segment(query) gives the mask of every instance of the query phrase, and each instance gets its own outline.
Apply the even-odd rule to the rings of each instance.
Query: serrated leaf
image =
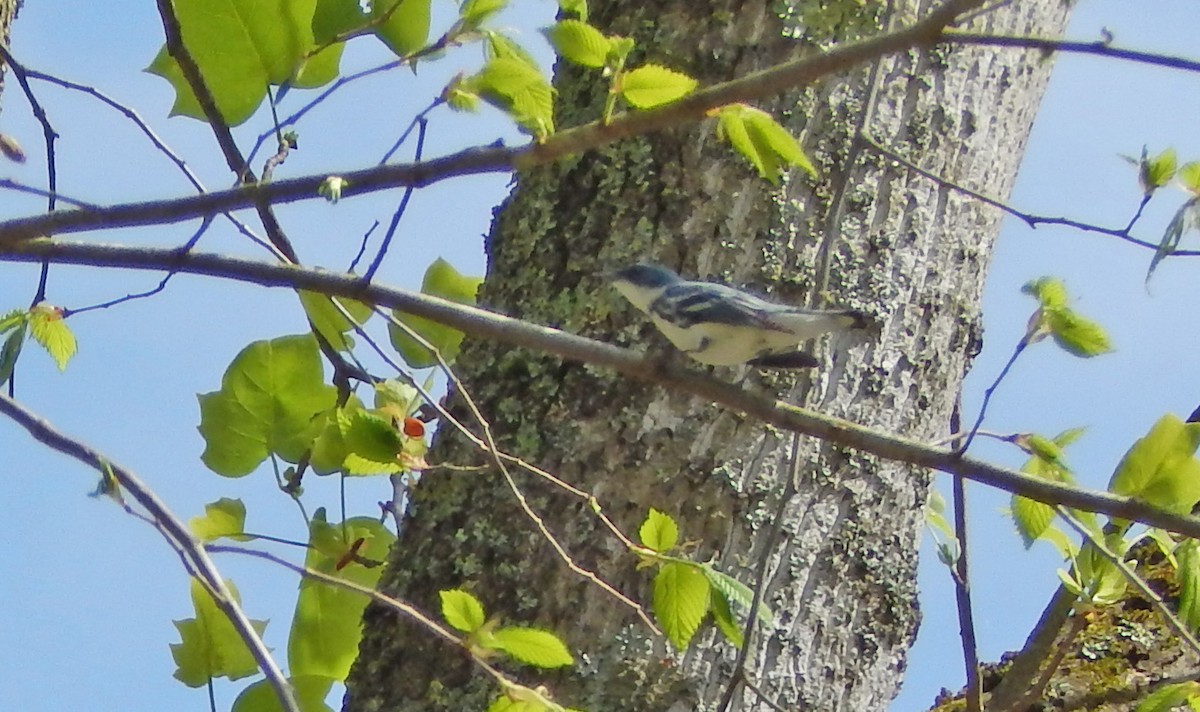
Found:
[[[362,614],[370,598],[365,595],[305,577],[302,581],[288,640],[288,668],[292,675],[313,675],[340,681],[345,679],[357,655],[362,632]],[[376,519],[368,517],[354,517],[339,524],[324,522],[324,511],[319,509],[310,523],[309,547],[305,561],[306,567],[373,589],[377,584],[395,536]]]
[[[553,90],[545,77],[537,67],[529,63],[525,58],[497,56],[487,62],[481,71],[469,79],[472,85],[484,100],[506,112],[522,129],[538,138],[544,137],[554,132],[553,109]]]
[[[197,64],[223,118],[231,125],[238,125],[250,117],[266,95],[268,85],[289,82],[302,73],[306,53],[315,48],[313,22],[318,0],[174,0],[173,4],[180,24],[184,45]],[[168,80],[177,91],[171,114],[203,119],[203,111],[176,63],[164,46],[147,70]],[[330,72],[329,61],[337,55],[330,52],[317,63],[321,69],[309,68],[305,81],[309,87],[318,80],[330,81],[336,73],[336,60]]]
[[[323,423],[314,417],[332,407],[336,398],[336,389],[324,383],[320,358],[315,338],[310,334],[253,342],[237,355],[224,374],[220,391],[198,395],[201,411],[200,431],[206,444],[202,459],[209,468],[222,476],[239,477],[250,473],[272,452],[287,461],[296,463],[311,444]]]
[[[668,639],[677,650],[684,650],[699,627],[710,606],[711,587],[706,576],[695,566],[671,561],[660,568],[654,580],[653,593],[653,607],[656,617]]]
[[[565,644],[552,632],[538,629],[518,627],[505,627],[495,631],[491,637],[489,647],[503,651],[515,660],[526,664],[545,669],[550,669],[572,665],[574,660]]]
[[[475,305],[477,291],[482,282],[481,278],[465,276],[440,257],[432,263],[425,273],[422,286],[422,293],[443,298],[460,304]],[[464,336],[462,332],[439,323],[400,311],[393,310],[393,315],[426,340],[449,362],[453,361],[457,354]],[[437,360],[431,352],[394,324],[389,323],[389,334],[392,345],[412,368],[427,368],[437,364]]]
[[[518,60],[523,62],[535,71],[540,71],[537,60],[526,49],[513,39],[500,32],[492,30],[484,30],[484,49],[485,59],[489,61],[500,58]]]
[[[206,587],[193,577],[191,581],[191,597],[196,618],[173,621],[180,634],[181,642],[169,645],[177,667],[174,677],[189,687],[201,687],[219,676],[235,680],[255,674],[258,670],[254,657],[225,614],[219,607]],[[267,625],[266,621],[250,620],[252,627],[261,636]],[[232,582],[226,581],[234,602],[240,603],[240,596]]]
[[[348,455],[354,455],[370,463],[377,463],[381,469],[374,469],[371,473],[400,471],[397,459],[405,444],[405,440],[389,420],[365,411],[357,411],[347,418],[341,433]],[[357,471],[351,474],[368,474],[368,472]]]
[[[815,177],[815,169],[794,137],[768,114],[758,109],[741,104],[733,104],[721,108],[718,114],[718,136],[729,141],[732,147],[753,165],[760,177],[777,184],[785,166],[796,166],[802,168]]]
[[[606,65],[611,46],[610,40],[599,30],[583,21],[572,19],[558,21],[555,25],[542,30],[559,56],[578,65],[591,68],[602,68]]]
[[[0,335],[10,330],[22,325],[26,322],[28,312],[18,309],[9,312],[0,317]]]
[[[464,0],[461,6],[459,15],[464,27],[469,30],[478,28],[484,22],[507,7],[509,0]]]
[[[442,616],[449,625],[464,633],[472,633],[482,628],[486,620],[482,603],[470,593],[460,589],[440,590],[441,612]]]
[[[1185,423],[1172,414],[1166,414],[1158,420],[1147,435],[1135,442],[1122,459],[1109,483],[1109,490],[1115,494],[1133,497],[1169,511],[1181,514],[1189,513],[1200,498],[1200,462],[1193,456],[1200,443],[1200,424]]]
[[[1072,310],[1063,308],[1048,314],[1048,324],[1055,342],[1063,349],[1075,356],[1086,358],[1111,352],[1113,349],[1106,331],[1097,323],[1079,315]]]
[[[730,608],[729,602],[725,595],[719,588],[714,586],[711,592],[711,610],[714,622],[721,632],[737,649],[741,649],[744,643],[743,631],[738,625]]]
[[[424,47],[429,36],[431,0],[374,0],[371,4],[371,19],[377,22],[382,18],[386,17],[382,24],[375,26],[374,31],[377,37],[392,51],[399,57],[405,57]]]
[[[668,551],[674,547],[678,540],[678,527],[675,521],[669,516],[655,509],[651,508],[639,531],[639,537],[643,545],[652,550],[661,553]]]
[[[63,318],[61,310],[40,303],[28,312],[28,320],[29,332],[33,339],[49,353],[60,371],[64,370],[77,349],[75,337]]]
[[[1145,697],[1137,706],[1135,712],[1170,712],[1186,702],[1193,696],[1200,694],[1200,683],[1193,681],[1169,684],[1158,688]]]
[[[374,312],[371,307],[358,301],[340,297],[331,297],[313,292],[301,290],[298,294],[303,307],[312,327],[335,348],[341,351],[349,351],[354,344],[346,334],[356,326],[364,324]],[[350,320],[336,307],[335,303],[342,306],[350,316]]]
[[[205,505],[205,515],[191,518],[188,523],[188,527],[193,536],[202,542],[211,542],[223,537],[228,537],[238,541],[246,541],[251,538],[244,535],[244,528],[246,512],[244,503],[240,499],[222,498],[214,502]]]
[[[657,65],[649,64],[629,71],[620,76],[619,91],[622,97],[632,106],[642,109],[648,109],[674,102],[695,90],[698,83],[695,79],[685,74]]]
[[[300,712],[334,712],[324,701],[333,685],[334,681],[324,677],[307,675],[287,678],[293,690]],[[231,712],[284,712],[272,685],[265,679],[252,684],[240,693],[233,703]]]
[[[1024,497],[1014,495],[1012,498],[1011,511],[1015,525],[1027,549],[1046,532],[1049,528],[1055,516],[1054,508],[1044,503]]]

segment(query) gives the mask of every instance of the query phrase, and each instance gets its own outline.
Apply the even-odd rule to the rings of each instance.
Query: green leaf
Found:
[[[522,129],[540,139],[554,132],[553,110],[553,90],[545,77],[538,68],[522,57],[497,56],[487,62],[481,71],[467,80],[467,86],[489,103],[507,113]]]
[[[540,71],[538,62],[528,51],[517,42],[503,33],[492,30],[487,30],[483,32],[485,37],[484,50],[485,58],[489,61],[496,59],[511,59],[523,62],[534,71]],[[476,81],[474,76],[471,81]]]
[[[225,677],[234,680],[255,674],[259,670],[249,649],[225,614],[219,607],[205,586],[193,577],[191,581],[191,596],[196,617],[174,621],[182,642],[169,645],[177,667],[173,676],[189,687],[202,687],[214,678]],[[268,622],[251,620],[251,626],[261,636]],[[240,604],[240,597],[232,582],[225,581],[235,602]]]
[[[60,309],[41,304],[28,311],[28,322],[30,334],[52,357],[60,371],[64,370],[72,356],[76,353],[77,347],[75,338],[64,320]]]
[[[678,540],[678,527],[675,521],[669,516],[655,509],[651,508],[639,531],[639,537],[644,546],[656,552],[661,553],[668,551],[674,547]]]
[[[573,19],[559,20],[559,22],[543,31],[558,55],[571,62],[588,68],[602,68],[606,65],[612,43],[601,31],[583,21]]]
[[[357,656],[361,635],[362,613],[370,599],[365,595],[305,577],[301,583],[288,643],[288,668],[293,676],[312,675],[343,681]],[[390,548],[396,538],[377,519],[366,517],[350,518],[340,525],[324,522],[324,511],[318,511],[310,523],[310,544],[305,563],[306,567],[373,589],[377,584]]]
[[[343,462],[347,474],[355,475],[388,474],[399,472],[403,469],[398,458],[404,452],[407,442],[388,419],[360,410],[347,417],[339,414],[339,424],[346,455]]]
[[[1100,325],[1079,315],[1072,310],[1063,308],[1048,314],[1048,324],[1055,342],[1064,350],[1076,356],[1085,358],[1111,352],[1113,350],[1107,333]]]
[[[363,405],[356,395],[352,395],[346,404],[340,408],[331,409],[325,413],[316,437],[313,443],[310,455],[310,464],[315,472],[320,475],[327,475],[341,470],[349,451],[343,437],[343,431],[353,419],[354,415],[363,410]]]
[[[466,633],[472,633],[480,629],[486,621],[483,607],[481,602],[471,594],[461,589],[452,589],[439,592],[441,603],[441,614],[448,624],[460,631]]]
[[[1014,495],[1012,499],[1011,510],[1014,522],[1026,548],[1030,548],[1036,540],[1042,537],[1050,527],[1056,513],[1053,507],[1044,503],[1021,496]]]
[[[312,16],[311,27],[316,45],[322,45],[328,43],[336,37],[346,35],[364,26],[369,19],[362,11],[359,0],[318,0]]]
[[[1178,607],[1179,616],[1192,632],[1200,631],[1200,551],[1195,540],[1185,540],[1175,551],[1178,565],[1177,577],[1180,589]]]
[[[657,65],[650,64],[629,71],[620,76],[619,91],[622,97],[632,106],[642,109],[652,108],[673,102],[691,93],[698,84],[696,80],[685,74]]]
[[[815,177],[815,169],[796,140],[766,112],[741,104],[733,104],[721,108],[718,114],[718,136],[729,141],[732,147],[752,164],[760,176],[777,184],[785,166],[796,166],[802,168]]]
[[[1067,307],[1067,294],[1065,286],[1061,280],[1051,277],[1043,277],[1026,283],[1022,288],[1022,292],[1035,297],[1044,309],[1055,310]]]
[[[301,712],[334,712],[324,701],[332,687],[333,680],[318,676],[299,676],[288,680],[291,685]],[[239,694],[232,706],[232,712],[284,712],[273,687],[266,679],[253,683]]]
[[[429,36],[431,0],[374,0],[371,4],[371,20],[387,17],[383,24],[375,27],[375,34],[399,57],[405,57],[424,47]]]
[[[1190,193],[1194,196],[1200,197],[1200,161],[1195,161],[1185,164],[1179,171],[1178,176],[1180,184]]]
[[[27,331],[26,323],[22,322],[14,331],[7,336],[2,347],[0,347],[0,385],[6,383],[12,374],[24,344]]]
[[[496,630],[490,640],[490,647],[504,652],[517,661],[540,668],[549,669],[572,665],[574,660],[565,644],[553,632],[531,628],[513,627],[506,627]]]
[[[206,443],[202,459],[209,468],[222,476],[238,477],[250,473],[272,452],[290,462],[297,462],[309,447],[322,424],[315,416],[332,407],[336,397],[336,390],[323,382],[322,369],[315,338],[310,334],[253,342],[239,353],[225,372],[220,391],[198,395],[201,411],[200,431]]]
[[[264,98],[269,84],[279,85],[295,78],[303,71],[305,54],[315,48],[313,25],[318,0],[173,0],[185,46],[198,66],[224,120],[231,125],[241,124],[252,115]],[[168,80],[177,91],[171,114],[205,119],[200,105],[178,66],[164,46],[147,70]],[[317,79],[330,80],[337,71],[329,72],[331,54],[320,59],[321,70],[310,70],[305,78],[307,86]]]
[[[211,542],[223,537],[228,537],[238,541],[246,541],[251,538],[243,535],[246,512],[244,503],[238,499],[223,498],[205,505],[205,516],[189,519],[188,527],[194,537],[203,542]]]
[[[315,331],[325,338],[333,347],[341,351],[349,351],[353,346],[353,342],[346,334],[356,326],[364,324],[374,312],[370,306],[358,301],[340,297],[330,297],[318,293],[301,290],[298,294],[302,305],[309,320]],[[334,304],[340,304],[352,318],[348,319]]]
[[[1145,697],[1136,707],[1135,712],[1170,712],[1176,709],[1181,705],[1188,702],[1190,698],[1200,694],[1200,683],[1192,681],[1169,684],[1155,690]]]
[[[0,334],[2,334],[25,324],[28,318],[28,312],[18,309],[9,312],[0,317]]]
[[[1200,498],[1200,462],[1193,456],[1200,443],[1200,424],[1185,423],[1173,414],[1166,414],[1158,420],[1147,435],[1135,442],[1122,459],[1109,483],[1109,490],[1115,494],[1134,497],[1155,506],[1180,514],[1189,513]]]
[[[661,567],[655,577],[653,589],[653,606],[656,617],[668,639],[677,650],[685,649],[701,623],[710,606],[711,587],[705,575],[694,565],[677,562],[670,562]]]
[[[425,273],[421,292],[460,304],[474,305],[481,278],[464,276],[443,259],[439,258],[432,263]],[[393,315],[436,348],[447,362],[452,362],[457,355],[463,338],[462,332],[439,323],[400,311],[393,311]],[[394,324],[389,323],[388,329],[392,345],[412,368],[427,368],[437,364],[437,360],[431,352]]]
[[[1148,159],[1145,148],[1139,165],[1139,180],[1144,193],[1148,195],[1167,184],[1175,176],[1177,161],[1176,154],[1173,148],[1168,148],[1152,159]]]
[[[711,610],[715,624],[721,632],[736,648],[741,649],[744,643],[743,631],[735,620],[731,610],[729,602],[724,593],[718,587],[712,587]]]

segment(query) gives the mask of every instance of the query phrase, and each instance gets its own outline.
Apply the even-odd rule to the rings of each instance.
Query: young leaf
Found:
[[[1180,544],[1175,551],[1178,565],[1179,596],[1178,611],[1180,617],[1191,631],[1200,631],[1200,551],[1195,540],[1189,539]]]
[[[1148,159],[1145,148],[1139,165],[1139,181],[1144,193],[1148,195],[1167,184],[1175,175],[1177,162],[1175,150],[1169,147],[1152,159]]]
[[[815,176],[815,169],[796,140],[766,112],[741,104],[733,104],[721,108],[718,114],[718,136],[729,141],[732,147],[750,162],[761,177],[777,184],[785,166],[798,166]]]
[[[470,634],[482,628],[486,620],[482,603],[473,595],[460,589],[444,590],[439,593],[441,601],[441,612],[443,617],[449,625],[462,632]]]
[[[288,640],[288,669],[293,676],[313,675],[343,681],[357,656],[362,632],[362,614],[369,600],[366,595],[307,578],[302,580]],[[396,537],[376,519],[369,517],[354,517],[340,524],[325,522],[323,510],[318,510],[310,523],[309,547],[305,561],[306,567],[370,588],[375,587],[382,573],[382,563]]]
[[[1155,690],[1145,697],[1136,707],[1135,712],[1170,712],[1179,708],[1179,706],[1189,702],[1189,699],[1200,694],[1200,684],[1195,681],[1186,681],[1166,685]]]
[[[27,324],[23,320],[18,327],[8,334],[0,351],[0,385],[6,383],[12,374],[24,344],[27,331]]]
[[[207,588],[193,577],[190,588],[195,618],[173,621],[181,636],[181,642],[169,645],[177,667],[174,676],[188,687],[200,687],[221,676],[234,680],[255,674],[258,670],[254,657],[224,612],[220,609]],[[251,625],[260,636],[266,628],[267,622],[251,620]],[[240,603],[240,597],[233,583],[226,581],[235,602]]]
[[[505,9],[508,4],[508,0],[465,0],[462,4],[459,15],[463,28],[468,31],[477,29],[481,25],[497,13]]]
[[[653,606],[656,617],[668,639],[677,650],[684,651],[710,607],[711,588],[707,578],[696,566],[678,562],[670,562],[660,568],[654,580],[653,595]]]
[[[541,71],[523,58],[509,57],[496,57],[488,62],[480,72],[470,79],[480,96],[493,105],[507,113],[525,131],[538,138],[544,137],[554,132],[553,109],[553,90]]]
[[[251,538],[243,535],[246,512],[244,503],[240,499],[223,498],[205,505],[205,516],[189,519],[188,527],[192,534],[202,542],[211,542],[223,537],[228,537],[238,541],[246,541]]]
[[[699,82],[687,75],[658,65],[646,65],[627,72],[621,76],[618,90],[623,98],[632,106],[642,109],[647,109],[671,103],[693,92]]]
[[[748,610],[753,602],[753,593],[752,589],[731,576],[720,571],[707,564],[701,564],[700,568],[714,589],[720,591],[728,601],[737,604],[740,608]],[[765,603],[760,601],[757,618],[765,624],[770,625],[773,620],[773,612]]]
[[[1050,313],[1048,322],[1052,336],[1057,344],[1066,351],[1076,356],[1085,358],[1107,353],[1113,350],[1107,334],[1100,325],[1079,315],[1072,310],[1063,308]]]
[[[800,145],[799,141],[794,137],[768,113],[757,110],[750,110],[746,117],[747,129],[754,143],[770,151],[785,165],[798,167],[804,170],[813,178],[817,178],[817,172]]]
[[[61,310],[40,303],[28,312],[28,322],[30,334],[52,357],[60,371],[65,370],[67,364],[76,351],[77,347],[75,338],[63,319]]]
[[[1164,259],[1174,253],[1182,239],[1183,235],[1191,230],[1200,229],[1200,195],[1196,195],[1182,204],[1165,230],[1147,271],[1146,282],[1148,282],[1159,263]]]
[[[1200,443],[1200,424],[1185,423],[1172,414],[1166,414],[1158,420],[1147,435],[1135,442],[1122,459],[1109,483],[1109,490],[1115,494],[1134,497],[1166,510],[1182,514],[1190,512],[1200,498],[1200,462],[1193,456]]]
[[[395,473],[403,469],[399,463],[399,456],[404,450],[406,441],[388,419],[360,410],[349,416],[340,416],[339,421],[346,457],[343,463],[347,474],[356,475]]]
[[[668,551],[674,547],[678,540],[678,527],[676,523],[670,516],[651,508],[645,520],[639,530],[639,537],[644,546],[656,552],[661,553]]]
[[[566,19],[559,22],[543,31],[558,55],[571,62],[588,68],[603,68],[606,64],[611,46],[610,40],[596,28],[580,20]]]
[[[505,627],[495,631],[491,639],[491,647],[504,652],[517,661],[540,668],[549,669],[572,665],[574,661],[565,644],[553,632],[529,628],[515,627]]]
[[[1015,525],[1027,549],[1048,530],[1055,516],[1055,509],[1049,505],[1022,496],[1014,495],[1012,499],[1011,510]]]
[[[425,273],[421,292],[461,304],[474,305],[478,288],[482,282],[481,278],[464,276],[441,257],[431,264]],[[394,316],[433,345],[449,363],[457,356],[464,335],[462,332],[436,322],[399,311],[393,311]],[[426,368],[436,365],[437,361],[433,354],[397,326],[389,323],[388,329],[391,342],[401,356],[412,368]]]
[[[296,462],[309,447],[321,424],[314,416],[332,407],[336,397],[336,390],[323,382],[322,368],[315,338],[307,334],[251,343],[237,355],[224,374],[220,391],[198,395],[201,411],[200,431],[206,444],[202,459],[209,468],[222,476],[239,477],[250,473],[272,452],[291,462]]]

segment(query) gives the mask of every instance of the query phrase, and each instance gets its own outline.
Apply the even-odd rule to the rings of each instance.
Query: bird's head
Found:
[[[681,280],[674,272],[662,266],[646,262],[641,262],[615,271],[608,275],[615,288],[638,309],[645,311],[650,303],[666,289]]]

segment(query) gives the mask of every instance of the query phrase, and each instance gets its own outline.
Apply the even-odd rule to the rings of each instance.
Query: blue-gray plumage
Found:
[[[655,264],[640,263],[615,272],[612,285],[633,305],[648,315],[656,326],[676,347],[701,363],[724,366],[747,363],[772,367],[816,366],[813,357],[798,350],[799,344],[827,332],[866,326],[863,314],[853,310],[813,310],[773,303],[734,288],[714,283],[683,280],[672,271]]]

